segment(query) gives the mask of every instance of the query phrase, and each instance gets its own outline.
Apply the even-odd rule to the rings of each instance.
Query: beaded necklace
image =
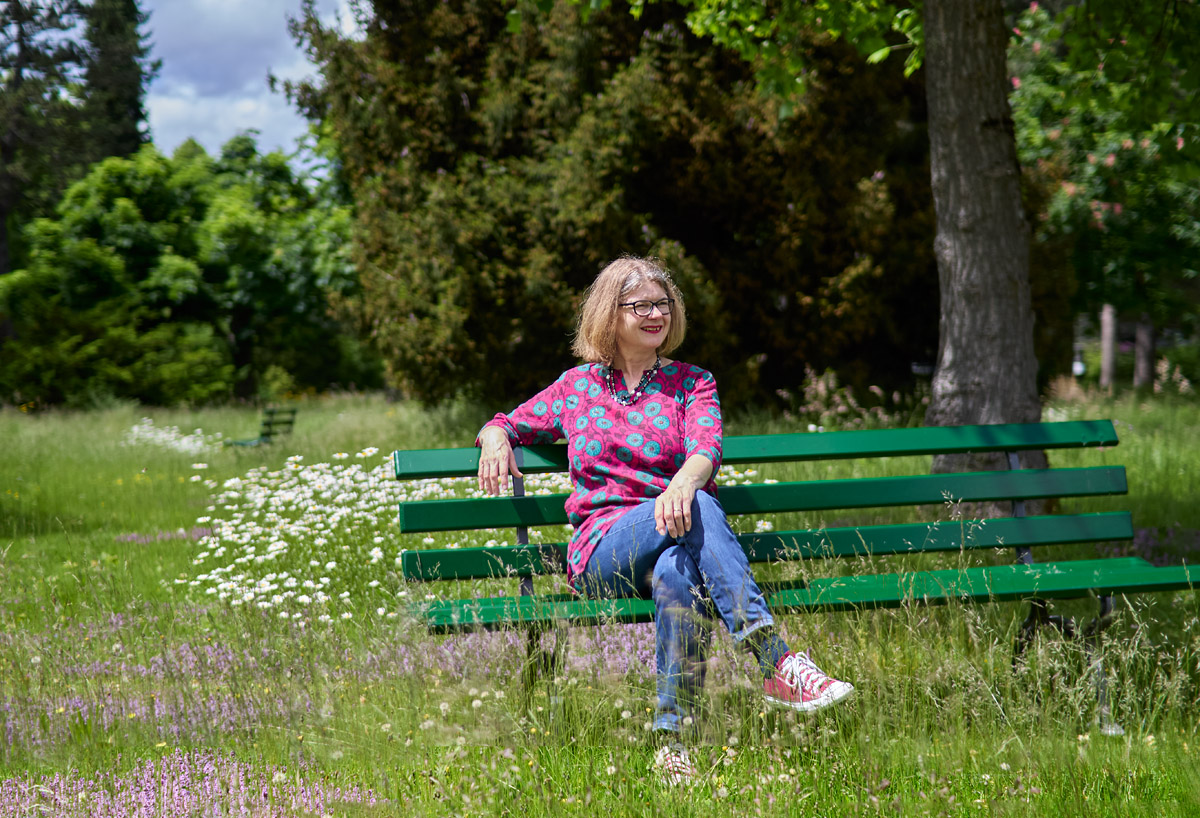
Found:
[[[630,406],[638,401],[653,378],[661,368],[661,358],[656,353],[656,360],[652,367],[644,372],[636,388],[623,398],[616,386],[613,367],[607,366],[605,372],[605,379],[608,391],[613,400],[622,406]]]

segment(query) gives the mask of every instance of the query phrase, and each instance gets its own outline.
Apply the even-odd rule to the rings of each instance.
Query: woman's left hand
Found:
[[[655,517],[656,529],[660,535],[668,534],[673,537],[681,537],[690,530],[692,523],[692,507],[696,489],[690,480],[673,479],[665,491],[655,499]]]

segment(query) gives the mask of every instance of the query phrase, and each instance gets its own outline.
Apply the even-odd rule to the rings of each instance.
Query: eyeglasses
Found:
[[[631,307],[636,316],[645,317],[649,317],[656,307],[661,315],[670,315],[675,300],[672,298],[666,298],[659,301],[642,300],[633,302],[619,303],[618,306],[623,307]]]

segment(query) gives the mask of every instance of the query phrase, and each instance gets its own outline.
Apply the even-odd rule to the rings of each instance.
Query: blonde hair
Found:
[[[606,265],[586,291],[577,317],[575,337],[572,346],[573,353],[584,361],[612,365],[617,353],[617,324],[619,305],[623,296],[646,282],[652,282],[661,286],[668,297],[674,299],[667,335],[659,349],[660,354],[667,355],[682,345],[686,331],[686,316],[682,295],[668,273],[656,259],[624,256]]]

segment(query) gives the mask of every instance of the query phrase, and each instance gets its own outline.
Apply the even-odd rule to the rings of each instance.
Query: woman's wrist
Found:
[[[672,488],[692,494],[700,490],[707,483],[707,479],[702,475],[697,473],[680,471],[675,476],[668,484],[668,488]]]
[[[676,476],[685,478],[695,490],[701,489],[708,483],[714,472],[712,461],[704,455],[696,454],[688,458]]]
[[[497,445],[508,442],[508,435],[502,427],[495,425],[485,425],[480,431],[478,435],[478,440],[481,445],[489,441],[494,441]]]

